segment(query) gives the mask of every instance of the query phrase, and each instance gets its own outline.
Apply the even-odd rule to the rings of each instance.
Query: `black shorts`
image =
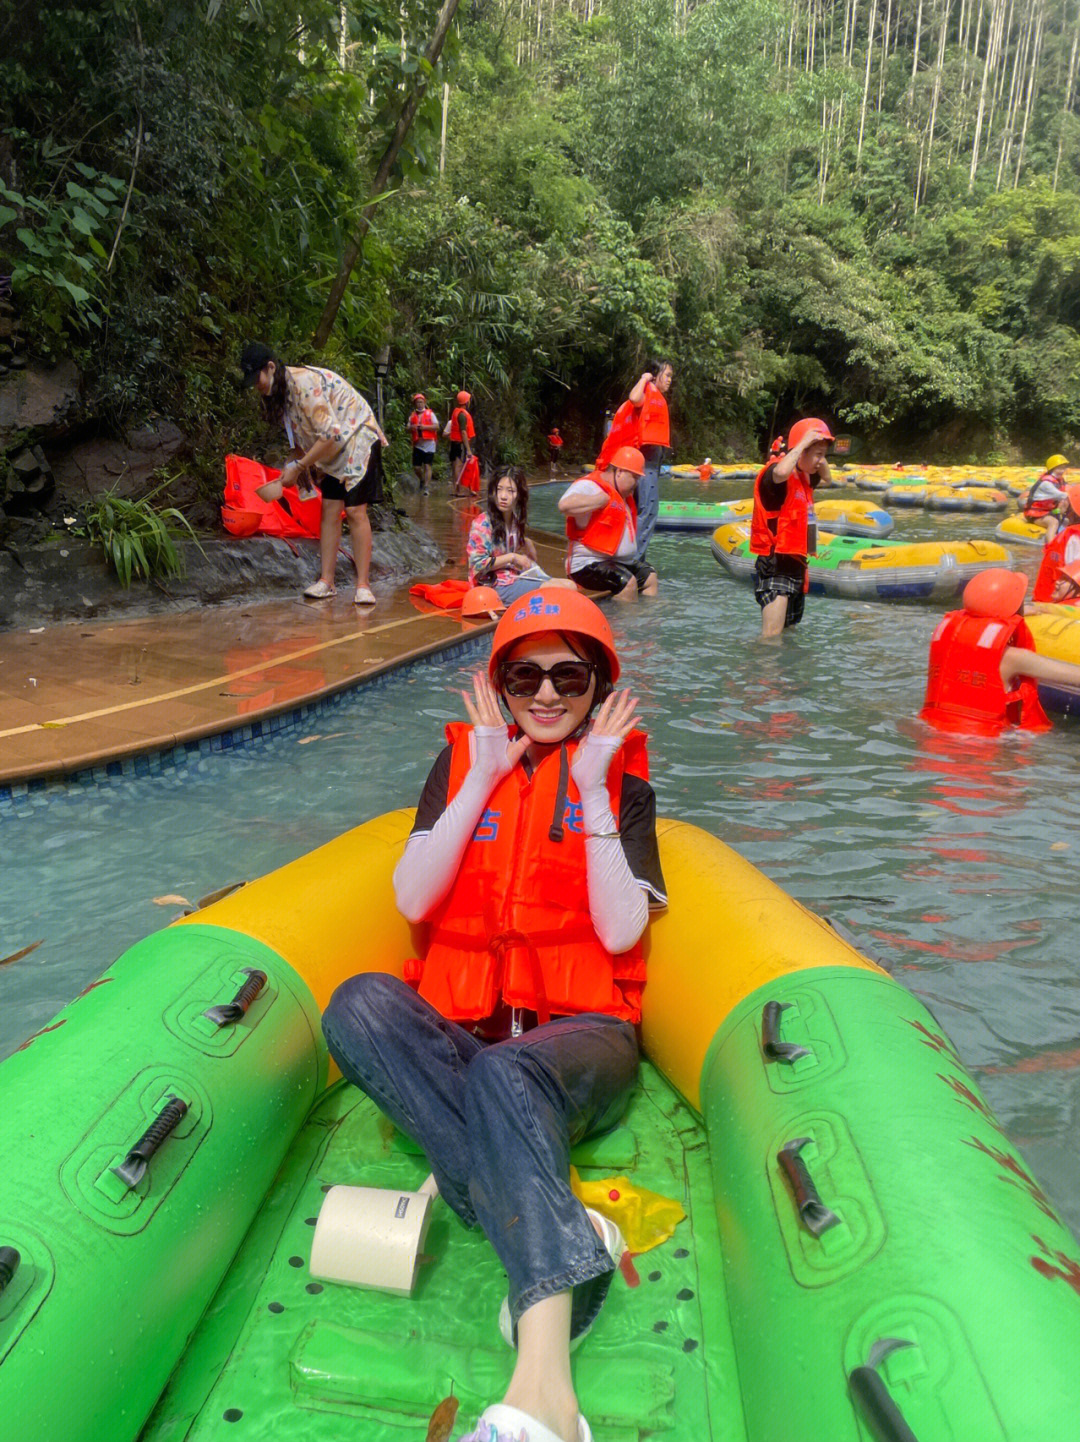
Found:
[[[805,597],[806,562],[800,557],[782,555],[757,556],[754,578],[754,592],[756,601],[762,608],[783,595],[788,599],[785,627],[796,625],[803,618]]]
[[[422,450],[418,447],[414,446],[412,450],[412,464],[414,468],[432,465],[434,460],[434,452],[429,452]]]
[[[451,463],[457,460],[463,460],[467,459],[467,454],[463,442],[451,441],[449,445],[449,459]]]
[[[593,562],[571,573],[570,579],[587,590],[615,595],[623,591],[631,579],[637,580],[639,590],[643,589],[650,577],[656,575],[655,568],[644,560],[622,561],[611,560],[602,562]]]
[[[381,445],[377,440],[372,449],[364,476],[347,488],[342,480],[333,476],[324,474],[319,482],[324,500],[343,500],[347,508],[377,503],[383,499],[383,475],[381,451]]]

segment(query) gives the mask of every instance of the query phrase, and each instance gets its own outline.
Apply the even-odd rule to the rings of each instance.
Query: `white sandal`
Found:
[[[593,1435],[585,1417],[579,1413],[577,1437],[573,1439],[562,1439],[534,1418],[517,1408],[503,1404],[493,1404],[485,1409],[479,1419],[475,1430],[461,1438],[459,1442],[593,1442]]]
[[[304,590],[304,596],[311,599],[323,599],[331,597],[336,594],[336,588],[321,579],[319,579]]]
[[[600,1238],[614,1261],[616,1270],[626,1249],[626,1242],[617,1224],[611,1219],[590,1207],[586,1207],[586,1211],[591,1221],[598,1226]],[[500,1334],[508,1346],[516,1349],[508,1297],[504,1297],[500,1308],[499,1319]],[[570,1351],[575,1352],[590,1331],[594,1323],[591,1324],[571,1340]]]
[[[372,591],[366,586],[358,586],[354,596],[354,604],[360,606],[368,606],[376,604],[376,598]]]

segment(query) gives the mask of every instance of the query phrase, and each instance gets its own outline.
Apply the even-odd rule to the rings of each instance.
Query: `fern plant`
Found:
[[[184,574],[185,564],[178,543],[188,537],[198,543],[194,531],[185,516],[175,507],[159,509],[151,503],[161,487],[138,501],[117,496],[114,487],[89,507],[84,515],[83,534],[102,549],[107,564],[111,566],[123,586],[129,587],[133,578],[161,581]]]

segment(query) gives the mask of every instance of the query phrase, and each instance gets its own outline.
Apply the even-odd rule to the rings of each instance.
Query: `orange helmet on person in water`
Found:
[[[1074,588],[1080,591],[1080,561],[1074,561],[1072,563],[1058,567],[1057,574],[1060,579],[1064,579],[1072,584]]]
[[[1029,585],[1029,578],[1022,573],[1002,568],[991,568],[978,573],[968,582],[963,593],[963,607],[971,615],[993,619],[1008,619],[1018,614]]]
[[[493,586],[473,586],[464,596],[461,606],[461,614],[463,618],[474,616],[486,616],[493,617],[505,610],[505,605]]]
[[[528,636],[557,633],[567,637],[577,636],[590,639],[598,644],[608,661],[612,684],[617,680],[621,669],[610,625],[600,608],[583,594],[567,587],[542,586],[509,605],[495,629],[488,669],[491,680],[495,679],[499,664],[506,652]]]
[[[1080,516],[1080,484],[1074,483],[1067,486],[1065,490],[1067,501],[1070,508],[1073,513]]]
[[[787,449],[791,450],[809,433],[814,430],[821,432],[819,439],[830,441],[834,440],[834,436],[824,421],[813,417],[802,419],[794,423],[790,429],[788,436]]]
[[[626,470],[639,477],[644,476],[645,462],[643,454],[638,448],[630,446],[623,446],[614,452],[609,464],[617,470]]]

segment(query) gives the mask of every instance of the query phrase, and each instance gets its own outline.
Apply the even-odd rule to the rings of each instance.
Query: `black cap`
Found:
[[[249,342],[243,349],[240,359],[240,368],[242,372],[241,387],[249,387],[254,385],[259,375],[266,365],[275,359],[274,352],[263,343]]]

